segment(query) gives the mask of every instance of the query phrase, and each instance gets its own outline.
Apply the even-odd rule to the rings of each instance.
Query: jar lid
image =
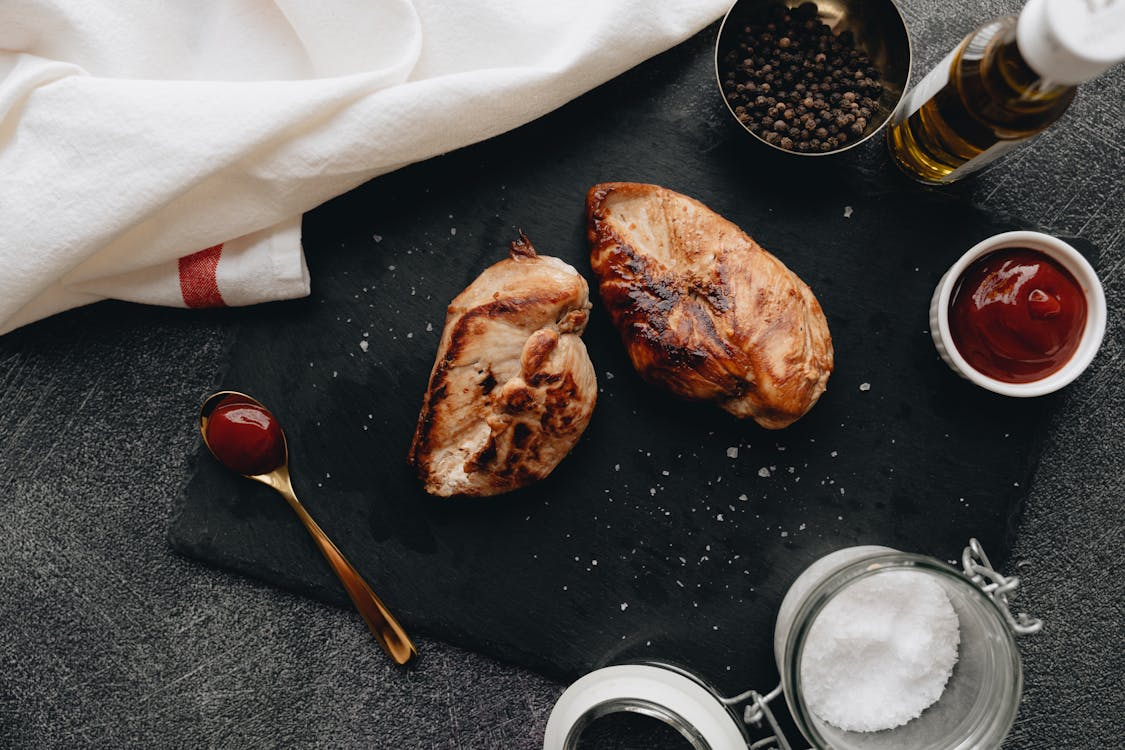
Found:
[[[633,712],[659,719],[675,729],[697,750],[746,750],[748,742],[742,723],[714,690],[690,673],[667,664],[627,664],[603,668],[587,674],[571,685],[558,700],[548,720],[544,740],[544,750],[575,750],[582,732],[589,724],[600,717],[619,712]]]

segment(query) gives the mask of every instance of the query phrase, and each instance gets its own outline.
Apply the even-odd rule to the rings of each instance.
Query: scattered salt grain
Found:
[[[625,611],[628,607],[628,604],[624,602],[623,601],[620,605],[620,607],[621,611]]]
[[[726,453],[729,458],[734,459],[738,457],[739,453],[739,449],[733,446],[727,448]]]
[[[865,392],[870,390],[871,386],[870,382],[864,382],[859,385],[859,390]]]
[[[768,467],[762,466],[758,471],[758,475],[763,478],[767,478],[771,476],[771,473]]]
[[[853,214],[853,208],[850,206],[845,206],[843,214],[844,218],[850,218]]]
[[[358,343],[362,351],[367,352],[369,348],[369,343],[365,338]]]
[[[872,575],[846,587],[826,605],[811,627],[805,643],[801,671],[807,705],[824,720],[846,731],[874,732],[900,726],[916,718],[940,698],[957,660],[960,637],[958,617],[941,585],[924,572],[901,570]]]

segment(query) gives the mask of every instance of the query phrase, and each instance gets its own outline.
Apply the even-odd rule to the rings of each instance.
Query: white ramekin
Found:
[[[976,244],[948,269],[935,289],[930,308],[930,331],[938,352],[953,371],[981,387],[1000,394],[1017,397],[1033,397],[1047,394],[1066,386],[1083,372],[1097,353],[1105,331],[1107,312],[1103,288],[1091,264],[1071,245],[1053,236],[1033,231],[1013,231],[994,235]],[[999,249],[1020,247],[1041,251],[1059,263],[1074,276],[1085,294],[1087,311],[1086,322],[1078,348],[1065,365],[1047,377],[1028,383],[1009,383],[986,376],[971,366],[958,351],[951,335],[948,315],[951,296],[956,284],[969,265],[981,257]]]

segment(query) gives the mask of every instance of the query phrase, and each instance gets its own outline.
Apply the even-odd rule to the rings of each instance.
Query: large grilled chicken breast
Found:
[[[592,266],[599,279],[600,295],[627,348],[634,366],[642,378],[683,398],[712,401],[739,418],[749,417],[765,428],[778,429],[790,425],[809,410],[823,392],[833,367],[833,347],[824,313],[809,287],[783,264],[733,224],[698,201],[659,186],[633,183],[603,183],[590,188],[586,199]]]
[[[554,257],[539,256],[523,235],[511,244],[510,257],[488,268],[451,302],[409,455],[428,493],[440,496],[489,496],[520,488],[548,475],[573,447],[590,421],[597,394],[596,374],[580,337],[587,323],[590,306],[586,281],[572,266]]]

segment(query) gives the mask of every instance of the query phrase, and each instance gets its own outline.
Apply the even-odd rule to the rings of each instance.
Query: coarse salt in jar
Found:
[[[1037,624],[1016,622],[997,601],[966,575],[935,559],[880,547],[855,547],[834,552],[811,565],[792,586],[781,606],[775,631],[775,654],[787,703],[797,727],[815,747],[842,750],[872,750],[892,747],[925,750],[999,747],[1015,719],[1022,686],[1021,663],[1013,632],[1038,630]],[[837,632],[822,632],[827,623]],[[858,658],[846,648],[863,652]],[[807,684],[809,677],[823,684]]]

